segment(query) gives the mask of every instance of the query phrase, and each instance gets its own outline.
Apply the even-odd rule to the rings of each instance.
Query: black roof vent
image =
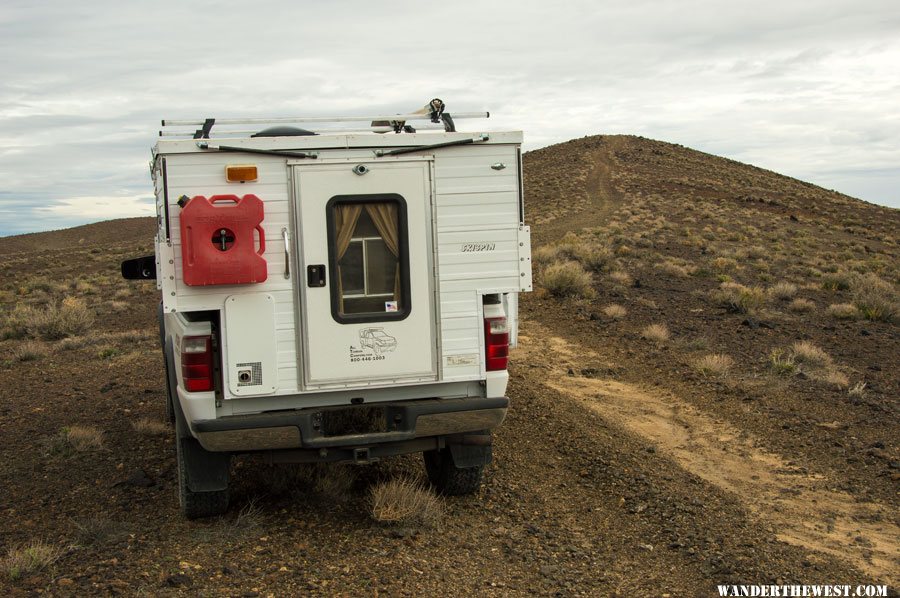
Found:
[[[307,136],[318,135],[315,132],[291,126],[287,126],[282,125],[268,128],[250,136],[253,137],[271,137],[294,136]]]

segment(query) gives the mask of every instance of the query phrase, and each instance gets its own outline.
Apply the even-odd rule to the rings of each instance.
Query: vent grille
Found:
[[[259,386],[262,385],[262,362],[251,362],[247,363],[240,363],[236,364],[238,371],[238,378],[237,387]],[[240,375],[242,372],[249,369],[250,376],[249,381]]]

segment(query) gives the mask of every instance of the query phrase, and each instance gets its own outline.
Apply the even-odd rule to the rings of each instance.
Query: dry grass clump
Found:
[[[15,580],[31,573],[35,573],[48,567],[58,560],[62,554],[61,549],[38,540],[34,540],[23,546],[9,548],[5,557],[0,560],[0,574],[11,580]]]
[[[717,257],[710,262],[711,267],[718,272],[724,272],[736,270],[738,265],[735,259],[723,257]]]
[[[393,524],[418,525],[425,527],[434,527],[439,524],[443,513],[443,504],[439,498],[425,488],[420,482],[407,478],[399,478],[373,486],[370,491],[371,510],[372,516],[376,521]]]
[[[17,318],[27,332],[28,336],[45,340],[57,340],[85,333],[94,322],[93,313],[82,299],[68,296],[60,304],[52,303],[43,308],[27,307],[13,312],[13,316]]]
[[[822,349],[816,345],[808,341],[800,341],[793,344],[791,348],[791,352],[796,362],[816,367],[823,368],[832,365],[832,358]]]
[[[129,310],[130,305],[129,303],[121,301],[112,301],[108,304],[114,311],[121,312]]]
[[[788,310],[799,313],[805,313],[813,311],[815,308],[815,303],[807,299],[803,298],[795,298],[788,306]]]
[[[665,324],[650,324],[641,331],[641,338],[659,343],[667,341],[670,337],[670,332]]]
[[[97,293],[97,287],[91,283],[85,280],[78,280],[71,283],[71,289],[82,295],[91,295]]]
[[[654,267],[671,276],[675,277],[686,278],[691,275],[691,271],[685,266],[670,261],[666,261],[655,264]]]
[[[738,283],[727,281],[721,284],[719,289],[713,293],[714,300],[728,310],[734,313],[753,313],[765,303],[765,292],[759,287],[748,287]]]
[[[860,381],[848,390],[848,396],[858,398],[864,398],[866,395],[866,391],[867,385],[865,381]]]
[[[609,278],[614,282],[622,286],[629,287],[633,284],[633,280],[631,276],[626,272],[622,270],[618,270],[613,272],[609,274]]]
[[[19,287],[18,291],[20,295],[29,295],[38,293],[51,294],[62,292],[66,290],[66,284],[55,282],[44,276],[38,276],[27,280]]]
[[[792,283],[783,281],[775,284],[768,289],[768,293],[774,298],[782,301],[786,301],[794,297],[798,290],[797,286]]]
[[[695,363],[695,367],[700,374],[709,377],[725,377],[730,369],[733,365],[734,361],[730,356],[723,354],[710,354],[698,359]]]
[[[0,340],[13,339],[22,339],[28,336],[27,320],[34,309],[23,304],[16,304],[12,310],[2,316],[2,326],[0,326]]]
[[[837,370],[830,369],[815,376],[814,377],[818,380],[827,384],[841,389],[849,387],[849,379],[845,374]]]
[[[593,297],[595,293],[592,285],[593,280],[591,274],[584,269],[578,262],[569,261],[548,265],[540,274],[539,280],[543,287],[554,296],[561,297]]]
[[[45,344],[35,341],[26,341],[14,347],[11,352],[12,358],[16,361],[23,362],[36,360],[48,354],[48,350]]]
[[[544,267],[558,261],[559,259],[560,251],[558,247],[551,245],[544,245],[532,251],[532,260],[533,264],[539,267]]]
[[[148,436],[157,436],[168,435],[170,428],[165,423],[145,417],[142,417],[132,423],[132,428],[139,433]]]
[[[840,291],[849,289],[851,285],[850,274],[846,272],[841,271],[839,272],[829,273],[824,275],[822,279],[822,286],[825,290]]]
[[[604,314],[611,318],[615,319],[619,319],[624,318],[627,314],[626,308],[620,305],[616,304],[610,304],[603,309]]]
[[[595,272],[601,272],[608,269],[613,257],[612,251],[607,246],[592,244],[589,243],[579,246],[573,257],[585,266],[589,270]]]
[[[860,318],[860,313],[856,306],[852,304],[842,303],[844,304],[832,304],[827,308],[826,313],[834,318],[842,320],[850,320]]]
[[[75,451],[82,452],[102,448],[103,444],[103,436],[102,432],[92,427],[78,425],[74,425],[64,429],[64,436],[66,441]]]
[[[789,351],[774,349],[770,355],[770,366],[774,373],[781,375],[791,375],[796,373],[837,388],[845,388],[849,386],[849,379],[845,374],[838,370],[831,357],[823,349],[808,341],[800,341],[793,344]]]
[[[122,351],[116,347],[112,346],[104,346],[99,349],[96,354],[98,358],[108,360],[120,355],[121,355]]]
[[[771,371],[777,375],[784,376],[794,375],[797,371],[797,365],[793,355],[784,351],[783,349],[773,349],[769,357]]]
[[[74,350],[99,343],[101,340],[98,336],[90,335],[92,336],[71,337],[65,338],[59,341],[55,344],[55,349],[62,351],[67,351]]]
[[[555,258],[559,260],[577,261],[590,271],[599,272],[606,270],[613,259],[613,252],[608,246],[592,239],[583,239],[571,232],[566,234],[563,238],[554,248],[556,253]]]
[[[857,307],[863,318],[874,321],[893,322],[900,316],[900,297],[892,284],[883,280],[874,274],[869,273],[855,278],[853,282],[853,303]]]

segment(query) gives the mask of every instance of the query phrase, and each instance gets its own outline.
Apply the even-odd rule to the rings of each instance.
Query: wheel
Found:
[[[188,487],[186,458],[198,450],[205,450],[192,438],[176,439],[176,450],[178,477],[178,483],[179,501],[182,513],[188,519],[202,518],[220,515],[226,512],[229,504],[229,491],[227,487],[223,490],[200,492],[194,492]],[[195,442],[197,446],[189,446]]]
[[[480,488],[484,465],[479,465],[472,467],[460,468],[455,465],[449,448],[442,449],[423,452],[425,468],[430,482],[440,494],[453,496],[473,494]]]

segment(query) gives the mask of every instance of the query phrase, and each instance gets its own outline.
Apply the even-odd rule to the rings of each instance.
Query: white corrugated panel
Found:
[[[292,279],[284,279],[285,249],[281,233],[283,227],[291,230],[287,175],[284,158],[220,154],[181,154],[167,157],[167,174],[170,222],[170,238],[173,244],[177,295],[177,309],[181,311],[214,310],[222,309],[226,297],[244,292],[267,293],[274,297],[276,350],[278,374],[278,386],[275,395],[298,393],[296,328]],[[264,219],[262,223],[266,245],[264,256],[268,267],[268,276],[265,282],[256,284],[211,286],[187,286],[182,281],[181,241],[178,198],[183,195],[190,197],[201,195],[207,197],[227,194],[241,196],[252,193],[264,202]],[[225,165],[250,163],[257,164],[260,183],[228,184],[225,179]]]
[[[444,380],[479,379],[482,375],[484,355],[480,297],[483,293],[514,292],[519,290],[519,254],[518,247],[519,201],[515,146],[463,146],[450,152],[436,153],[435,164],[437,265],[441,314],[442,371]]]

